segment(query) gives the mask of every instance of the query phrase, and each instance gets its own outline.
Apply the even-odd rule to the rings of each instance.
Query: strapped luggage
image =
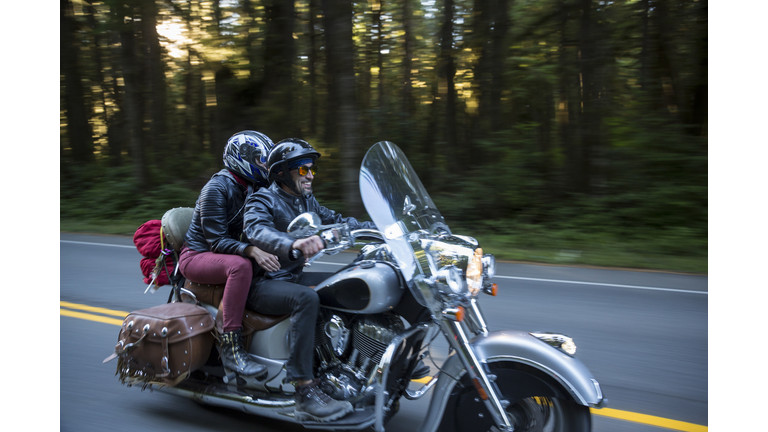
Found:
[[[124,320],[114,353],[103,361],[105,363],[118,357],[116,374],[122,383],[129,386],[139,384],[145,389],[148,385],[173,386],[185,379],[192,372],[204,366],[209,357],[214,341],[215,322],[213,316],[204,308],[195,304],[180,302],[175,302],[138,310],[130,313]]]

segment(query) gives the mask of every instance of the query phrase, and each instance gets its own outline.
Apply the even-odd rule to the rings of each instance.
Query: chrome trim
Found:
[[[419,324],[408,329],[393,338],[391,342],[386,349],[377,367],[373,369],[372,373],[367,382],[366,388],[373,387],[378,389],[375,393],[375,403],[374,407],[375,417],[374,430],[377,432],[384,432],[384,411],[390,409],[384,405],[385,403],[386,391],[385,387],[390,369],[390,365],[401,344],[408,338],[420,332],[426,333],[430,326],[426,324]]]
[[[211,386],[204,388],[185,388],[183,382],[175,387],[159,387],[160,391],[188,398],[205,404],[233,409],[255,415],[267,417],[279,420],[297,422],[294,417],[294,411],[295,401],[292,397],[281,400],[277,400],[254,398],[245,394],[237,394],[225,389],[221,389]]]
[[[404,397],[409,400],[415,400],[419,399],[431,389],[438,382],[439,378],[439,373],[433,376],[431,380],[420,389],[413,391],[409,390],[411,389],[406,389],[405,394],[404,392]]]
[[[385,241],[384,235],[380,231],[371,229],[357,229],[359,230],[354,230],[349,233],[353,238],[362,237],[372,237],[380,239],[381,241]]]
[[[458,321],[458,316],[460,312],[460,310],[457,306],[452,308],[446,308],[442,310],[442,317],[445,319],[453,321]]]
[[[603,395],[599,382],[593,378],[591,380],[594,386],[597,393],[599,402],[596,404],[590,404],[590,407],[599,408],[603,408],[607,403],[607,399],[604,398]]]
[[[463,330],[461,323],[441,321],[441,326],[444,330],[445,334],[455,336],[448,338],[449,343],[456,351],[457,355],[468,372],[471,380],[477,379],[479,384],[488,397],[483,401],[497,427],[502,430],[513,428],[510,421],[498,395],[497,387],[490,381],[467,338]]]
[[[482,312],[479,307],[479,304],[476,298],[471,298],[469,302],[471,306],[466,310],[468,311],[467,316],[471,325],[473,326],[469,328],[477,335],[487,336],[488,332],[488,329],[483,316]]]
[[[197,298],[193,292],[184,288],[180,288],[180,294],[185,294],[191,297],[196,301],[194,302],[199,302]]]

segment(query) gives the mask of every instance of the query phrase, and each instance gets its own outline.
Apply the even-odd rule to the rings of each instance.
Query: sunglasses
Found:
[[[298,174],[301,176],[304,176],[311,172],[313,176],[317,173],[317,166],[312,165],[314,166],[308,167],[304,166],[300,166],[294,169],[298,170]]]

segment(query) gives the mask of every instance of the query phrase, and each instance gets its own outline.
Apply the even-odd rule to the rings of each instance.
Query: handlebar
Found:
[[[331,226],[325,226],[326,230],[319,234],[319,236],[323,242],[325,248],[307,259],[303,266],[308,267],[316,260],[324,255],[333,255],[344,249],[354,246],[356,238],[362,238],[374,240],[384,241],[384,237],[380,231],[369,229],[361,229],[350,232],[345,230],[346,234],[342,237],[341,241],[337,242],[335,236],[330,236],[326,237],[323,233],[330,232],[334,229],[346,226],[346,224],[338,224]],[[301,259],[306,258],[301,250],[293,248],[290,252],[289,257],[293,262]]]

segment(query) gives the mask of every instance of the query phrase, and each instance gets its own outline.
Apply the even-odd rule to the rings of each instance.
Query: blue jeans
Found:
[[[290,314],[291,323],[290,328],[290,353],[287,368],[287,378],[293,381],[314,380],[313,369],[315,327],[320,303],[318,294],[311,288],[331,276],[334,273],[314,272],[302,272],[296,283],[280,280],[262,279],[252,284],[246,304],[246,308],[265,315],[277,315]]]

